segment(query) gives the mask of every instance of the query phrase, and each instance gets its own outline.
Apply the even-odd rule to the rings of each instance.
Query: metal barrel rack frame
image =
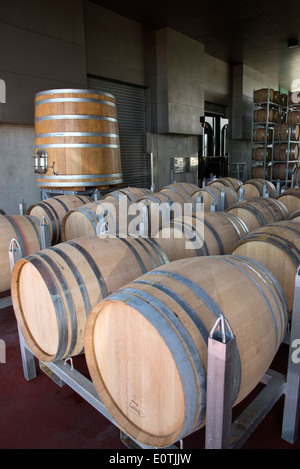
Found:
[[[295,275],[295,288],[293,310],[290,329],[284,341],[289,344],[289,358],[286,376],[270,369],[266,372],[261,381],[265,386],[242,413],[232,423],[232,404],[233,360],[236,344],[235,338],[228,322],[221,314],[209,335],[208,352],[207,383],[207,405],[205,435],[205,449],[239,449],[280,398],[285,395],[282,423],[282,429],[281,438],[293,445],[298,437],[300,401],[300,360],[295,353],[295,347],[300,344],[300,265]],[[60,386],[66,384],[77,393],[120,430],[121,441],[130,449],[154,449],[134,440],[123,430],[110,414],[100,399],[91,380],[84,376],[74,368],[72,358],[48,363],[40,362],[40,368],[50,376]],[[37,377],[35,358],[25,341],[18,327],[20,347],[24,377],[29,381]],[[8,253],[11,267],[22,257],[21,249],[14,246],[18,243],[13,239]],[[179,440],[179,446],[172,445],[167,448],[179,450],[183,448],[183,441]],[[47,243],[49,226],[45,224],[44,231],[44,242]]]

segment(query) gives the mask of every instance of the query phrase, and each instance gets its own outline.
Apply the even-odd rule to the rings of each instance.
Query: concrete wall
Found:
[[[34,97],[37,92],[48,89],[68,87],[75,88],[86,87],[86,65],[85,42],[82,0],[54,0],[50,1],[30,0],[1,0],[0,48],[0,78],[6,82],[6,102],[0,105],[0,160],[1,164],[0,177],[0,206],[5,206],[8,213],[15,213],[17,198],[25,197],[27,205],[40,197],[39,191],[35,186],[32,166],[34,151]],[[3,124],[16,124],[18,127],[9,127]]]
[[[251,137],[252,127],[253,105],[253,91],[257,89],[270,87],[279,90],[279,84],[271,78],[244,65],[235,65],[232,71],[232,95],[230,127],[229,126],[230,138],[229,144],[230,148],[230,159],[231,163],[241,162],[246,163],[246,179],[251,179]]]
[[[23,197],[28,207],[40,199],[40,193],[39,188],[35,186],[34,172],[32,167],[34,159],[30,158],[34,155],[34,128],[30,126],[0,125],[0,159],[1,163],[0,180],[0,207],[8,214],[19,214],[19,202]]]

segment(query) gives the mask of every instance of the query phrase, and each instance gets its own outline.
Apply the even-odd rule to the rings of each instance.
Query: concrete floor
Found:
[[[0,449],[88,449],[127,450],[126,446],[121,442],[119,429],[112,424],[68,386],[59,387],[40,369],[37,362],[38,377],[29,382],[24,378],[20,353],[16,322],[12,307],[7,307],[0,310],[0,338],[6,343],[6,363],[0,363]],[[284,398],[282,396],[241,449],[300,449],[300,437],[293,446],[281,438],[281,432]],[[184,449],[205,449],[205,430],[202,429],[184,439]],[[273,362],[272,369],[285,373],[288,353],[288,346],[283,343]],[[74,367],[84,375],[88,376],[84,355],[74,358]],[[234,409],[234,419],[246,403],[252,399],[251,394],[239,407]]]

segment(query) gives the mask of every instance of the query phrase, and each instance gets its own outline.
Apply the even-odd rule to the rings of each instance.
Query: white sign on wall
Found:
[[[6,103],[6,85],[4,80],[0,79],[0,103]]]

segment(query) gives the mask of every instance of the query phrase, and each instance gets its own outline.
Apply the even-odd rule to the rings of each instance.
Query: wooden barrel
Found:
[[[272,157],[272,148],[268,147],[256,147],[258,148],[254,148],[252,152],[252,159],[255,161],[262,161],[266,160],[267,161],[271,161]]]
[[[210,187],[211,185],[223,188],[224,186],[229,187],[237,191],[240,186],[242,185],[242,181],[239,180],[239,179],[228,177],[222,177],[224,178],[219,178],[209,183]]]
[[[146,272],[169,261],[160,246],[154,240],[139,238],[101,238],[97,236],[76,239],[66,243],[62,243],[52,248],[43,250],[36,254],[22,259],[15,264],[12,275],[11,291],[15,315],[21,330],[28,345],[36,356],[40,359],[47,362],[62,359],[82,353],[84,346],[84,331],[86,320],[92,307],[96,305],[99,301],[122,286]]]
[[[93,308],[87,322],[85,337],[85,355],[92,380],[101,400],[121,428],[132,438],[149,446],[165,447],[196,431],[205,424],[206,403],[207,344],[209,334],[221,312],[228,321],[236,338],[237,345],[234,360],[233,406],[237,404],[253,390],[269,367],[285,335],[287,322],[287,307],[281,287],[273,276],[262,266],[248,259],[236,256],[208,256],[178,260],[144,275],[110,296]]]
[[[284,204],[290,214],[291,214],[300,207],[300,188],[298,188],[294,187],[286,190],[277,197],[277,200]]]
[[[285,93],[281,93],[281,103],[285,108],[287,105],[288,99],[288,95]]]
[[[35,168],[36,184],[42,188],[58,188],[64,190],[82,191],[93,186],[100,189],[119,185],[122,181],[122,175],[118,124],[115,97],[110,94],[98,91],[71,89],[56,89],[37,93],[35,99]]]
[[[289,103],[290,104],[300,104],[300,93],[299,91],[295,91],[293,92],[289,92],[289,97],[288,95]]]
[[[264,226],[250,233],[241,240],[237,244],[233,249],[232,253],[236,255],[249,257],[263,265],[274,275],[280,284],[285,294],[287,301],[290,314],[293,307],[295,278],[296,272],[300,263],[300,224],[290,220],[286,220]]]
[[[239,198],[235,190],[230,187],[224,185],[220,187],[213,185],[209,185],[195,192],[192,197],[196,203],[200,195],[202,197],[204,206],[204,210],[207,211],[211,210],[211,205],[215,205],[217,210],[221,210],[221,196],[222,192],[225,193],[225,210],[231,206],[235,203],[238,202]]]
[[[290,140],[291,141],[295,140],[299,141],[299,125],[291,125],[287,123],[283,123],[275,127],[274,132],[274,140],[279,141],[286,141]]]
[[[141,198],[135,206],[138,207],[142,210],[144,205],[147,210],[149,232],[151,237],[154,235],[163,224],[168,222],[175,217],[182,216],[182,214],[196,210],[196,201],[190,196],[188,194],[180,193],[176,191],[166,189],[166,190],[154,193],[145,197]]]
[[[296,163],[295,166],[293,168],[293,174],[294,182],[294,186],[300,186],[300,165],[299,167]]]
[[[300,208],[296,210],[290,215],[289,219],[294,221],[295,222],[300,222]]]
[[[285,181],[286,179],[290,181],[292,177],[294,167],[294,163],[290,164],[282,163],[278,163],[273,165],[273,178],[275,179],[279,179]]]
[[[186,194],[191,196],[195,191],[199,190],[199,188],[196,184],[190,183],[173,183],[171,184],[166,186],[160,189],[158,192],[163,192],[167,190],[172,190],[181,193]]]
[[[154,238],[160,245],[171,262],[179,259],[200,256],[214,255],[218,254],[223,255],[228,254],[237,242],[249,232],[243,221],[230,213],[222,212],[195,212],[173,220],[168,224],[162,226]]]
[[[61,237],[62,241],[66,241],[85,236],[101,235],[114,236],[118,235],[121,233],[125,235],[129,234],[129,224],[133,217],[128,212],[129,207],[125,200],[104,200],[92,202],[70,211],[64,216],[61,226]]]
[[[236,216],[242,220],[250,232],[264,225],[278,221],[286,220],[289,215],[285,206],[279,200],[267,198],[259,197],[260,198],[245,199],[239,202],[228,209],[227,212]]]
[[[274,144],[274,160],[277,161],[284,161],[297,160],[299,155],[299,144],[293,143],[287,144],[289,143],[280,143],[278,144]]]
[[[273,183],[270,182],[270,181],[259,178],[254,178],[256,179],[251,179],[247,181],[243,184],[244,192],[244,198],[261,197],[263,196],[263,192],[264,186],[265,184],[269,193],[269,197],[274,198],[276,194],[276,189]],[[240,187],[236,193],[240,194]]]
[[[0,293],[9,290],[11,285],[11,269],[9,259],[9,249],[12,238],[17,240],[21,250],[22,256],[27,256],[39,251],[42,247],[41,242],[39,222],[34,217],[23,215],[14,215],[10,216],[6,215],[0,215]]]
[[[104,196],[103,196],[102,200],[108,201],[119,200],[120,198],[124,198],[126,196],[130,202],[136,202],[142,198],[152,193],[151,192],[151,191],[147,189],[143,188],[129,187],[125,188],[123,188],[116,191],[111,192]]]
[[[275,102],[275,93],[274,89],[270,88],[261,88],[263,89],[255,90],[254,93],[254,102],[257,103],[267,102],[267,101],[271,102]]]
[[[254,113],[254,122],[259,123],[264,123],[269,122],[274,123],[278,123],[280,119],[280,115],[278,110],[270,108],[269,111],[267,109],[263,109],[255,110]]]
[[[270,129],[262,128],[258,128],[253,130],[253,141],[256,142],[263,142],[267,141],[269,143],[273,142],[272,141],[272,130]]]
[[[295,125],[296,124],[300,124],[300,111],[290,111],[288,114],[288,123],[291,124]]]
[[[87,196],[67,195],[58,196],[52,197],[37,203],[29,207],[27,211],[27,215],[35,216],[39,221],[44,217],[46,218],[50,226],[50,230],[51,240],[52,245],[56,244],[60,241],[61,237],[61,224],[66,213],[82,205],[84,205],[90,202],[91,198]]]
[[[256,166],[252,167],[252,178],[257,179],[263,179],[265,175],[266,175],[267,178],[270,178],[271,174],[271,167],[267,165],[265,169],[264,166],[258,165],[260,166]],[[248,193],[250,189],[248,187],[247,189]],[[266,170],[266,174],[265,173]]]

